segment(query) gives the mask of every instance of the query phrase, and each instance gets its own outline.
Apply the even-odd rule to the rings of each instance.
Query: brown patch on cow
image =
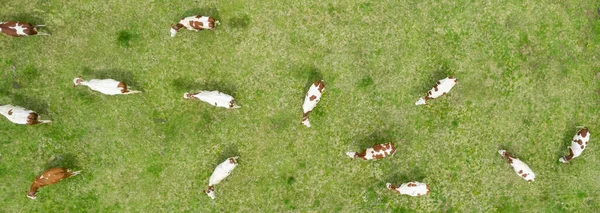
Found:
[[[430,91],[428,91],[427,95],[428,93],[428,96],[432,95],[432,92]]]
[[[582,129],[578,132],[578,136],[579,135],[584,138],[586,137],[589,131],[588,128],[584,128]]]
[[[33,35],[37,35],[38,33],[33,25],[29,24],[30,23],[22,22],[8,21],[8,22],[1,24],[0,25],[1,32],[9,36],[16,37],[29,36]],[[21,35],[17,34],[17,30],[10,27],[14,27],[18,25],[24,28],[23,31],[26,35]]]
[[[421,196],[421,194],[419,193],[417,193],[417,196]]]
[[[194,18],[198,18],[198,19],[202,17],[201,15],[198,15]]]
[[[408,187],[415,187],[418,185],[414,183],[410,183],[409,182]]]
[[[518,174],[522,174],[523,172],[523,170],[519,170]]]
[[[235,159],[233,158],[229,158],[229,162],[232,164],[236,164],[237,163]]]
[[[40,123],[38,119],[39,119],[39,115],[37,114],[38,113],[32,112],[28,115],[27,120],[27,125],[31,125],[38,124]]]
[[[522,174],[522,177],[525,178],[529,175],[525,173],[526,174]]]
[[[192,28],[199,30],[203,30],[203,23],[198,21],[190,21],[189,24]]]
[[[11,108],[8,112],[8,115],[12,115],[13,114],[13,110]]]
[[[431,190],[430,189],[429,185],[426,184],[427,192],[426,194],[429,194]]]
[[[216,20],[212,17],[210,17],[208,18],[209,26],[211,29],[215,27],[215,24]]]
[[[582,145],[581,144],[581,149],[584,149],[586,147]]]
[[[438,89],[438,85],[436,84],[434,87],[434,91],[436,91],[437,93]],[[438,83],[439,85],[439,82]]]
[[[235,104],[234,105],[234,100],[231,100],[229,103],[229,107],[232,108],[233,108]]]
[[[588,142],[586,142],[585,144],[587,147],[588,143]]]
[[[317,97],[314,95],[313,95],[309,97],[309,100],[312,101],[316,99]]]
[[[316,87],[318,87],[318,91],[322,93],[324,89],[325,86],[323,81],[321,80],[319,80],[315,82],[312,84]]]
[[[569,146],[569,155],[564,157],[565,160],[568,161],[572,159],[574,155],[574,154],[571,148]]]
[[[448,93],[444,92],[441,94],[444,95]]]
[[[116,86],[119,88],[121,88],[121,92],[124,93],[125,93],[129,92],[128,87],[124,82],[118,82],[120,83]]]
[[[584,144],[583,143],[581,139],[577,139],[579,140],[575,140],[576,143],[580,145]]]

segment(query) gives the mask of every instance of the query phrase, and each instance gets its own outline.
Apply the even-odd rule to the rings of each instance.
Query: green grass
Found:
[[[9,212],[453,212],[592,212],[600,210],[600,157],[595,134],[600,133],[598,97],[600,74],[600,21],[597,1],[344,1],[180,1],[7,1],[0,8],[1,20],[15,19],[48,25],[49,37],[11,38],[0,35],[0,104],[16,104],[38,111],[44,119],[53,119],[51,125],[17,126],[0,117],[0,212]],[[83,87],[72,88],[72,79],[81,74],[85,78],[112,78],[125,81],[144,94],[125,96],[104,96]],[[41,189],[35,201],[27,199],[25,193],[35,176],[50,166],[66,166],[84,171],[81,175]],[[198,14],[214,16],[222,22],[215,31],[184,31],[171,39],[168,27],[182,16]],[[242,109],[228,110],[181,98],[184,92],[217,89],[234,96]],[[301,105],[310,81],[323,78],[328,88],[311,118],[312,128],[301,126]],[[240,155],[239,166],[216,189],[217,198],[214,202],[202,193],[215,166],[231,155]],[[399,150],[394,157],[373,162],[348,159],[343,153],[392,140]],[[593,136],[588,149],[571,163],[564,165],[557,162],[580,124],[589,127]],[[447,96],[432,101],[426,107],[413,105],[438,79],[454,75],[460,82]],[[518,177],[496,152],[500,148],[508,149],[532,168],[538,177],[531,185]],[[429,183],[431,195],[415,198],[386,191],[385,182],[400,183],[414,180]]]

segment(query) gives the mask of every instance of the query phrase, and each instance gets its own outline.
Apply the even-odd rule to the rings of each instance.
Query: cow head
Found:
[[[346,155],[353,159],[356,157],[357,153],[355,152],[346,152]]]
[[[205,193],[212,199],[215,199],[214,188],[214,186],[210,185],[212,186],[209,186],[207,190],[203,191]]]
[[[171,24],[170,33],[171,33],[171,37],[174,37],[181,28],[184,27],[182,24],[178,23],[176,24]]]
[[[425,98],[422,98],[422,97],[414,104],[417,105],[422,105],[426,104],[426,102]]]
[[[391,190],[393,186],[391,183],[386,183],[386,188],[389,190]]]
[[[74,87],[78,85],[80,85],[83,80],[81,76],[78,77],[74,79],[73,80],[74,85],[72,86]]]
[[[187,93],[184,93],[184,99],[189,99],[193,98],[193,94],[189,93],[185,92]]]
[[[28,199],[29,198],[35,200],[36,198],[36,192],[34,191],[26,191]]]

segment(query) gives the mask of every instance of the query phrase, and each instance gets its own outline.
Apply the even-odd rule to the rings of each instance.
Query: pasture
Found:
[[[0,116],[0,212],[443,212],[591,212],[600,210],[600,151],[597,138],[599,134],[600,27],[599,2],[590,0],[558,1],[352,1],[344,0],[322,1],[163,1],[108,0],[104,1],[22,1],[4,1],[0,9],[0,21],[17,20],[46,25],[51,36],[18,38],[0,36],[0,104],[18,105],[37,111],[43,119],[51,119],[53,123],[34,126],[17,126]],[[108,97],[85,87],[73,87],[72,79],[80,75],[87,79],[108,77],[123,81],[143,94]],[[35,177],[48,167],[61,166],[83,171],[80,175],[40,189],[37,200],[27,199],[25,192]],[[211,15],[222,23],[213,31],[182,31],[173,38],[169,37],[169,26],[187,15]],[[235,97],[240,109],[217,108],[203,102],[183,99],[183,93],[201,90],[219,90]],[[216,189],[215,201],[204,194],[209,178],[217,163],[239,154],[238,167]],[[322,78],[327,86],[320,103],[310,115],[311,129],[301,125],[303,99],[310,83]],[[568,164],[559,163],[579,125],[589,127],[592,137],[588,150]],[[350,160],[345,153],[392,141],[397,147],[396,155],[377,161]],[[420,107],[413,104],[439,80],[452,74],[459,82],[451,92]],[[502,147],[528,164],[538,177],[531,184],[518,177],[496,151]],[[386,189],[385,183],[401,184],[413,180],[430,184],[431,194],[421,197],[401,196]]]

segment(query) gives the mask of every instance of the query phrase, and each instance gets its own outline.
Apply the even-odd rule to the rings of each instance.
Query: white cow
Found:
[[[507,158],[508,159],[508,163],[510,163],[516,173],[521,177],[529,182],[533,182],[535,178],[535,175],[533,171],[523,162],[517,158],[513,156],[512,156],[507,152],[504,150],[499,150],[498,152],[503,158]]]
[[[231,157],[226,160],[217,166],[211,176],[210,176],[208,189],[204,191],[210,198],[215,199],[214,189],[214,185],[218,184],[219,183],[224,179],[230,175],[233,170],[237,165],[237,161],[236,160],[240,157],[238,156],[234,157]]]
[[[560,158],[559,157],[559,162],[563,163],[567,163],[572,159],[577,157],[580,156],[587,146],[590,138],[590,134],[588,129],[589,128],[585,127],[581,129],[577,132],[577,133],[573,138],[571,145],[569,148],[569,152],[570,152],[568,156],[564,156]]]
[[[207,30],[213,30],[215,26],[220,24],[220,22],[215,20],[213,17],[207,16],[202,16],[198,15],[196,16],[192,16],[184,18],[183,18],[176,24],[172,24],[170,29],[171,37],[173,37],[178,33],[181,28],[183,28],[194,31]]]
[[[19,106],[5,105],[1,106],[0,107],[0,114],[1,114],[7,118],[12,122],[16,124],[31,125],[39,124],[40,123],[49,123],[52,121],[48,120],[38,120],[40,119],[39,115],[35,112],[31,110],[29,110]]]
[[[204,102],[208,103],[217,107],[222,107],[231,109],[240,108],[242,108],[241,107],[235,104],[235,101],[233,97],[227,94],[219,92],[220,91],[198,91],[200,92],[194,94],[190,93],[184,93],[184,98],[187,99],[196,98]]]
[[[120,95],[141,93],[141,91],[129,90],[127,83],[117,81],[113,79],[93,79],[88,81],[84,81],[80,75],[78,78],[73,79],[74,87],[78,85],[83,85],[87,86],[91,89],[102,93],[108,95]]]
[[[421,105],[426,104],[426,101],[430,99],[434,99],[446,94],[447,93],[458,83],[457,79],[451,76],[450,76],[446,78],[438,81],[434,87],[429,91],[425,97],[421,97],[415,104],[417,105]]]
[[[407,182],[409,183],[400,184],[402,185],[398,187],[390,183],[385,184],[389,191],[390,190],[392,189],[400,194],[402,194],[412,196],[422,196],[430,193],[430,189],[428,185],[424,183],[416,182]]]
[[[309,89],[307,93],[302,108],[303,106],[303,113],[302,124],[308,127],[312,127],[311,126],[308,115],[316,106],[317,104],[320,100],[323,92],[324,92],[325,86],[323,80],[319,80],[319,81],[314,82]]]

